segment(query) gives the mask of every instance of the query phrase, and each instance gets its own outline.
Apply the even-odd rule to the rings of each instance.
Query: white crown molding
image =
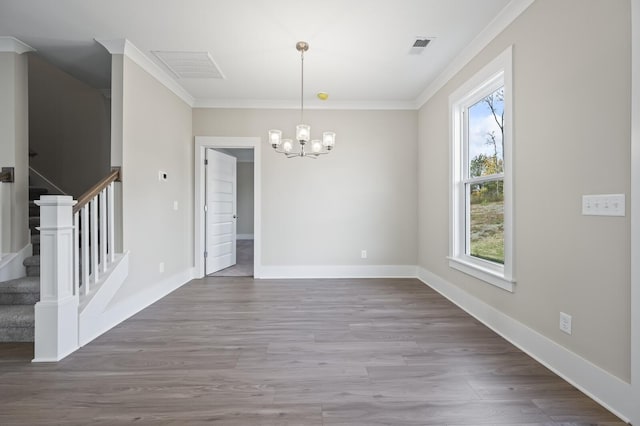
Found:
[[[418,279],[448,299],[475,318],[574,386],[619,417],[627,422],[632,412],[635,402],[630,391],[631,385],[599,367],[584,358],[491,306],[424,268],[418,267]]]
[[[11,52],[21,54],[31,51],[35,51],[35,49],[23,42],[19,40],[14,37],[9,37],[4,36],[0,38],[0,52]]]
[[[178,96],[182,100],[193,108],[196,99],[189,93],[176,81],[153,61],[127,39],[94,39],[99,43],[104,46],[106,50],[113,55],[118,54],[126,56],[155,78],[168,89]]]
[[[418,110],[452,78],[498,35],[532,4],[536,0],[512,0],[474,39],[468,46],[463,49],[460,53],[427,87],[415,100],[415,106]]]
[[[320,101],[305,102],[305,110],[417,110],[416,105],[414,101],[330,101],[328,102]],[[259,100],[223,99],[204,98],[200,99],[196,99],[193,106],[195,108],[213,108],[236,109],[299,109],[300,105],[299,101],[287,100]]]

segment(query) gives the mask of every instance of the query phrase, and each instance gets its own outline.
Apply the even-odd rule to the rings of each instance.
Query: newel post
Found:
[[[34,362],[45,362],[58,361],[78,349],[78,312],[79,300],[78,295],[74,293],[73,270],[73,219],[72,208],[77,202],[70,196],[43,195],[36,203],[40,208],[40,241],[41,247],[40,264],[40,300],[35,306],[35,355]]]

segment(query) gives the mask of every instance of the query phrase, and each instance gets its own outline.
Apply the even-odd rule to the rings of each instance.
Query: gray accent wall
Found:
[[[107,175],[110,170],[110,118],[111,110],[110,99],[101,91],[89,86],[31,53],[29,59],[29,148],[38,154],[30,159],[31,166],[66,193],[77,198]]]
[[[237,162],[237,213],[238,217],[237,222],[237,234],[252,235],[254,232],[254,162]]]
[[[28,68],[27,55],[10,52],[0,52],[0,167],[14,167],[15,183],[0,183],[0,205],[2,221],[0,222],[2,243],[2,251],[6,253],[15,253],[26,247],[29,243],[28,206],[28,81],[27,72]]]

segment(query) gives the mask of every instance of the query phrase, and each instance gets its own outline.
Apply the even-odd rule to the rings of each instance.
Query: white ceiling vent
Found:
[[[425,37],[417,36],[413,44],[410,49],[410,54],[412,54],[416,55],[421,54],[424,50],[433,40],[433,38],[429,37]]]
[[[180,79],[224,79],[224,76],[208,52],[194,52],[172,51],[152,51],[152,53]]]

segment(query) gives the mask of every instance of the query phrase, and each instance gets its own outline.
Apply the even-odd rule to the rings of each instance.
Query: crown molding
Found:
[[[418,110],[415,101],[312,101],[310,102],[305,102],[304,110]],[[300,103],[292,100],[260,100],[222,99],[204,98],[202,99],[196,99],[193,105],[194,108],[213,108],[236,109],[300,109]]]
[[[417,108],[420,108],[452,78],[460,71],[483,49],[534,2],[536,0],[512,0],[474,39],[468,46],[464,48],[458,56],[439,74],[416,99],[415,103]]]
[[[118,54],[126,56],[133,61],[181,99],[190,106],[193,107],[196,99],[168,74],[133,44],[128,39],[94,39],[99,43],[112,55]]]
[[[35,51],[35,49],[23,42],[19,40],[14,37],[8,36],[0,37],[0,52],[11,52],[21,54],[32,51]]]

